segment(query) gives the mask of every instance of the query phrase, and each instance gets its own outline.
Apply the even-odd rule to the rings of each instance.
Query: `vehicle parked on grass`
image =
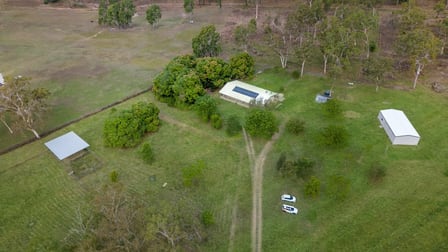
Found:
[[[294,207],[289,205],[283,204],[282,207],[282,211],[290,214],[294,214],[297,215],[298,213],[298,209]]]
[[[284,194],[282,195],[281,196],[281,200],[283,201],[292,202],[290,203],[295,203],[296,201],[296,197],[292,195],[288,194]]]

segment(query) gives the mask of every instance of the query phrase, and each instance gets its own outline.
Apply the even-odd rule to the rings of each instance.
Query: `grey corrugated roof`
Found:
[[[75,133],[72,131],[45,143],[48,149],[60,160],[62,160],[90,146],[82,139]]]

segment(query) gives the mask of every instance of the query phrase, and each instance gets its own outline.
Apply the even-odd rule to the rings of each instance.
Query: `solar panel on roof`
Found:
[[[250,97],[255,98],[260,94],[257,93],[252,91],[236,86],[231,90],[233,91]]]

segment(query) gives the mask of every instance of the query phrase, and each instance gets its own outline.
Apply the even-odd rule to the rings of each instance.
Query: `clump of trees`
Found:
[[[305,121],[300,118],[296,117],[289,119],[287,123],[286,124],[286,130],[290,133],[296,135],[298,135],[304,131],[305,127]]]
[[[41,138],[36,129],[36,125],[41,115],[48,107],[47,100],[51,92],[44,88],[31,88],[30,78],[19,76],[13,78],[7,75],[3,85],[0,85],[0,120],[12,135],[15,129],[23,129],[32,132],[36,138]]]
[[[141,140],[145,133],[153,132],[157,131],[160,122],[159,117],[159,109],[154,104],[145,102],[140,102],[132,105],[131,109],[119,111],[113,111],[106,120],[104,125],[103,136],[105,146],[110,147],[133,147],[140,143]]]
[[[136,11],[135,6],[132,0],[100,0],[98,11],[98,25],[104,25],[115,26],[120,28],[124,28],[129,27],[132,22],[132,18]]]
[[[154,78],[154,84],[152,90],[157,99],[161,101],[177,107],[189,107],[195,104],[198,99],[207,93],[205,89],[215,90],[222,87],[228,81],[234,78],[246,78],[253,75],[254,67],[254,62],[251,56],[246,53],[234,55],[230,60],[230,64],[221,59],[216,57],[206,57],[200,58],[190,55],[177,56],[169,62],[163,71]]]

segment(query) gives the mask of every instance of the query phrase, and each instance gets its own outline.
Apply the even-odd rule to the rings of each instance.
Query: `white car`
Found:
[[[289,205],[283,204],[282,207],[282,211],[290,214],[298,214],[298,209],[294,207]]]
[[[283,201],[292,202],[290,203],[295,203],[296,201],[296,197],[292,195],[288,194],[284,194],[282,195],[281,196],[281,200]]]

